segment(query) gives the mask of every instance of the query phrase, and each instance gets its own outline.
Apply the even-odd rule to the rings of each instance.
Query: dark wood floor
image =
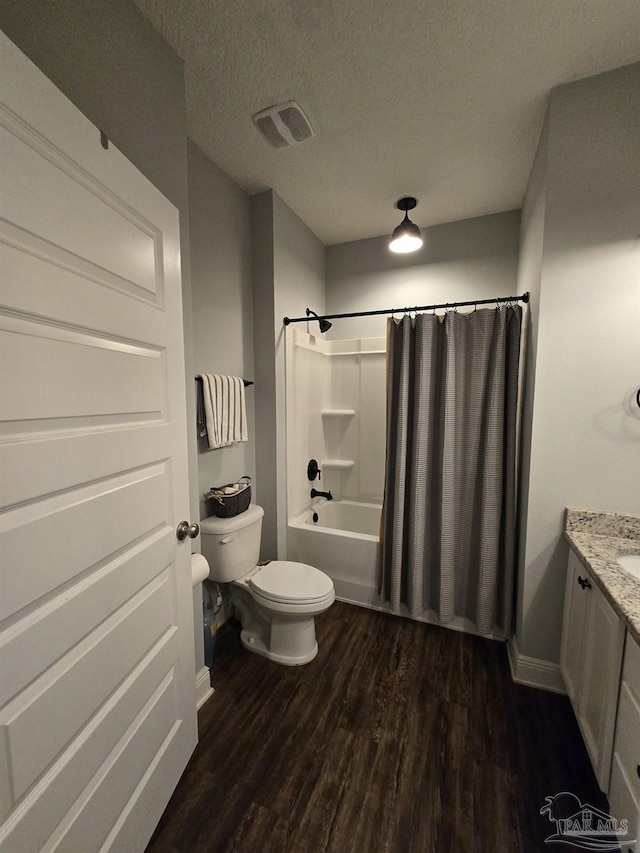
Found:
[[[540,811],[546,797],[566,791],[599,808],[607,809],[606,799],[600,794],[567,698],[512,684],[504,645],[336,602],[316,623],[320,652],[314,662],[299,668],[281,667],[243,649],[234,630],[212,669],[215,694],[200,712],[200,743],[148,847],[148,853],[196,853],[200,851],[255,853],[349,853],[509,853],[574,849],[562,844],[545,844],[555,827]]]

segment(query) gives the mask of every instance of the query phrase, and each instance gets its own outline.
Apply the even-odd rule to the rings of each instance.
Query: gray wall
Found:
[[[520,446],[518,558],[518,572],[516,622],[516,630],[519,634],[523,621],[523,603],[525,583],[525,562],[533,417],[535,386],[535,371],[540,310],[540,299],[545,223],[545,180],[548,137],[548,119],[544,125],[529,179],[521,216],[521,235],[518,272],[518,292],[530,292],[530,301],[525,332],[523,389]]]
[[[519,210],[504,213],[435,226],[423,230],[425,244],[419,252],[406,256],[393,255],[387,248],[389,235],[327,247],[327,313],[336,313],[422,305],[515,294],[520,221]],[[385,335],[386,316],[337,320],[328,334],[333,338],[370,337]]]
[[[325,309],[325,247],[307,225],[274,193],[274,254],[275,310],[274,323],[276,376],[277,482],[278,521],[277,532],[278,556],[285,560],[287,555],[287,478],[285,337],[286,329],[283,323],[283,316],[304,316],[307,306],[321,315]]]
[[[188,146],[189,205],[193,322],[193,361],[195,373],[220,373],[254,379],[250,201],[248,196],[190,140]],[[246,389],[247,414],[249,423],[249,442],[209,451],[205,437],[198,440],[198,487],[200,496],[212,486],[234,481],[246,473],[255,480],[254,385]],[[201,517],[207,514],[201,506]]]
[[[307,305],[320,313],[324,310],[325,272],[325,247],[310,229],[273,191],[269,190],[251,198],[254,288],[254,341],[256,376],[256,438],[257,502],[264,507],[262,558],[286,558],[286,455],[285,328],[282,321],[284,316],[304,315]]]
[[[181,211],[186,210],[187,186],[184,77],[182,61],[143,16],[131,0],[49,0],[4,0],[0,6],[0,25],[4,31],[76,105]]]
[[[640,414],[634,400],[639,383],[640,328],[640,169],[637,162],[640,149],[640,62],[611,72],[554,89],[548,113],[548,136],[541,141],[546,148],[543,226],[537,215],[525,219],[524,243],[538,244],[543,227],[535,386],[532,416],[529,487],[526,526],[526,546],[520,620],[517,637],[520,654],[553,662],[558,660],[564,588],[568,547],[561,536],[565,506],[640,515]],[[533,174],[533,184],[539,184],[540,176]],[[530,187],[530,196],[541,192]]]
[[[276,384],[274,318],[274,270],[273,191],[266,191],[251,198],[252,267],[253,271],[254,341],[255,381],[254,396],[256,424],[256,502],[264,508],[261,545],[261,559],[274,559],[277,554],[277,481]]]

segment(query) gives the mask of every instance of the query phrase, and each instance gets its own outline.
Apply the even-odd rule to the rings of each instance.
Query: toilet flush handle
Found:
[[[224,537],[220,540],[220,545],[227,544],[233,541],[235,537],[232,535]]]

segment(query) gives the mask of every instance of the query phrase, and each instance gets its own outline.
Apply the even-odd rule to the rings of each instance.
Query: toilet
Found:
[[[316,568],[302,563],[287,561],[272,561],[258,566],[263,511],[259,505],[250,505],[246,511],[232,518],[208,517],[201,522],[201,549],[210,566],[209,579],[219,583],[229,583],[233,605],[242,625],[241,640],[245,648],[278,663],[293,666],[305,664],[315,658],[318,648],[316,639],[314,617],[328,609],[335,600],[335,592],[332,579]]]

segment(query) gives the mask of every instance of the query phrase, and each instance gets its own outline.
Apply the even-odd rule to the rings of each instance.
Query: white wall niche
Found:
[[[385,393],[386,341],[384,337],[332,341],[310,335],[298,328],[291,328],[288,334],[287,365],[287,408],[288,516],[296,515],[309,505],[311,488],[331,492],[335,498],[381,502],[384,479],[385,444]],[[311,458],[318,460],[322,478],[309,483],[306,476],[306,467]]]

